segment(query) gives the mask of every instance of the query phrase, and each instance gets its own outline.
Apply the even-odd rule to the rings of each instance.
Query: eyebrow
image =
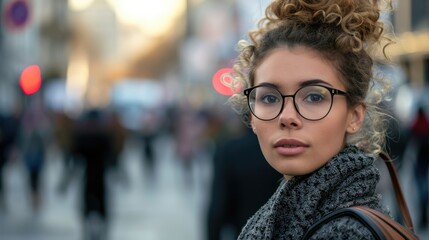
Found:
[[[305,80],[299,83],[299,88],[307,86],[316,85],[321,85],[319,84],[326,85],[333,87],[332,86],[331,84],[323,80],[319,79],[311,79],[309,80]],[[258,85],[259,86],[270,86],[272,87],[279,88],[278,84],[271,83],[267,82],[264,82]]]
[[[312,79],[310,80],[306,80],[300,83],[299,86],[302,87],[312,85],[320,84],[327,85],[332,87],[333,86],[329,83],[323,80],[319,79]]]

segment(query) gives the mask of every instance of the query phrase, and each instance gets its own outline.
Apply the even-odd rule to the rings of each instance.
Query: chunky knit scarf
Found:
[[[288,181],[283,181],[268,202],[257,211],[248,221],[238,238],[247,240],[252,239],[301,239],[310,226],[323,216],[337,209],[347,207],[354,205],[363,205],[387,213],[380,203],[380,197],[375,193],[377,184],[379,180],[379,173],[374,164],[375,159],[373,155],[365,153],[354,146],[347,146],[324,166],[311,174],[306,176],[295,177]]]

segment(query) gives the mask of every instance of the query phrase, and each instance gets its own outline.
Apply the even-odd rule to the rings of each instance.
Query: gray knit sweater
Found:
[[[354,146],[347,146],[324,166],[311,174],[306,176],[295,177],[288,181],[283,181],[268,202],[257,211],[248,221],[237,239],[254,240],[270,239],[301,239],[307,230],[319,219],[325,215],[337,209],[357,205],[367,206],[387,214],[389,213],[380,203],[380,197],[376,192],[376,185],[379,180],[379,173],[374,164],[375,159],[373,155],[367,154]],[[350,217],[341,217],[326,224],[313,235],[310,239],[373,239],[370,232],[360,223]]]

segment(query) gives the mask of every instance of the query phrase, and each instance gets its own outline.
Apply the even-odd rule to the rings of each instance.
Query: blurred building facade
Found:
[[[110,100],[111,89],[117,82],[128,79],[147,79],[163,81],[172,99],[185,97],[198,104],[203,104],[226,100],[213,91],[210,78],[217,69],[231,66],[237,53],[235,47],[239,39],[247,38],[247,31],[255,26],[269,0],[258,0],[251,4],[243,0],[164,0],[162,6],[152,1],[141,0],[141,5],[135,7],[155,14],[171,5],[169,24],[162,15],[158,23],[165,20],[166,24],[152,27],[165,30],[157,32],[147,27],[155,23],[141,25],[149,19],[134,19],[134,23],[124,18],[125,4],[137,1],[102,0],[0,0],[0,8],[3,22],[0,27],[0,73],[0,109],[7,109],[18,95],[17,90],[17,81],[23,68],[31,64],[39,64],[45,83],[55,79],[64,81],[65,93],[80,100],[80,107],[107,105]],[[390,48],[390,54],[404,73],[404,80],[414,86],[421,86],[429,80],[429,4],[426,0],[395,0],[394,12],[388,17],[392,22],[399,43]],[[10,24],[11,5],[21,2],[27,5],[28,15],[24,24]]]
[[[2,23],[0,36],[1,76],[0,82],[1,86],[0,108],[7,108],[23,97],[18,86],[19,75],[25,67],[34,64],[39,65],[42,71],[43,86],[50,89],[51,98],[56,99],[55,106],[73,106],[77,111],[96,106],[107,106],[110,101],[112,87],[124,80],[135,79],[146,80],[157,80],[163,83],[172,102],[182,98],[199,106],[213,104],[219,101],[223,102],[227,99],[213,91],[210,79],[217,69],[232,66],[233,60],[237,53],[235,47],[238,40],[247,37],[246,32],[255,25],[269,0],[260,0],[250,5],[244,0],[165,0],[157,2],[146,0],[138,1],[118,0],[0,0],[2,19],[10,18],[11,6],[18,3],[26,5],[27,17],[25,23],[19,26]],[[22,16],[22,8],[16,17]]]
[[[396,34],[399,38],[398,44],[393,51],[393,54],[396,60],[404,70],[408,79],[413,85],[420,86],[429,83],[429,6],[429,2],[425,0],[402,0],[396,2],[395,11],[393,15],[393,21]]]
[[[0,63],[0,70],[1,74],[0,83],[0,111],[12,111],[24,100],[18,84],[21,73],[25,67],[36,64],[40,66],[44,78],[48,79],[54,76],[60,76],[66,73],[69,50],[69,43],[70,29],[68,15],[67,0],[59,0],[55,1],[43,0],[28,1],[26,0],[0,0],[1,20]]]
[[[395,42],[392,46],[388,47],[388,54],[396,65],[395,70],[391,72],[390,78],[397,81],[393,82],[394,91],[393,100],[393,113],[404,127],[408,127],[412,122],[416,114],[418,105],[423,104],[425,109],[429,112],[429,98],[428,96],[429,76],[429,3],[424,0],[396,0],[394,4],[393,12],[389,15],[395,35],[394,38]]]
[[[0,87],[1,91],[0,107],[5,108],[10,105],[11,99],[22,97],[17,89],[19,77],[23,69],[29,65],[36,64],[40,66],[45,88],[52,80],[62,80],[66,89],[65,93],[79,99],[84,107],[99,106],[107,106],[110,95],[110,89],[116,82],[126,78],[155,79],[162,78],[171,66],[177,62],[177,50],[184,32],[185,5],[173,4],[175,14],[170,21],[175,23],[165,27],[164,32],[156,34],[145,32],[142,26],[121,20],[126,14],[123,1],[108,0],[0,0],[0,7],[2,17],[0,41],[1,71]],[[146,12],[156,8],[148,1],[141,1],[147,4]],[[176,1],[168,0],[172,2],[185,2],[185,0]],[[157,10],[161,9],[162,5],[158,5]]]

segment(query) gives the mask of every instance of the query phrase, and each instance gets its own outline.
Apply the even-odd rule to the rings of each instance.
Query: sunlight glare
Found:
[[[69,0],[68,3],[70,9],[74,11],[80,11],[84,10],[90,6],[93,2],[95,0]]]
[[[186,6],[186,0],[159,0],[155,1],[151,0],[108,0],[108,1],[116,12],[119,20],[125,24],[134,25],[140,27],[147,34],[153,36],[158,36],[163,34],[177,21],[177,17],[181,16],[185,12]]]
[[[89,76],[89,62],[88,57],[85,51],[80,49],[76,49],[70,56],[69,64],[67,72],[67,81],[66,85],[67,93],[77,92],[82,98],[85,93],[87,89],[88,82]]]

